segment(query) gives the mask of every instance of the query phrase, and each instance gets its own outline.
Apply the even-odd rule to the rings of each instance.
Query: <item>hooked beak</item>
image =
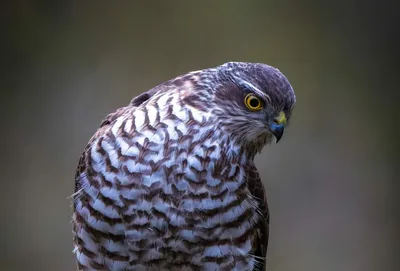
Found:
[[[284,132],[284,125],[280,124],[275,124],[271,126],[271,131],[273,135],[274,135],[276,139],[276,143],[278,143],[282,137]]]
[[[287,121],[285,113],[282,111],[281,111],[275,120],[275,122],[270,126],[272,134],[274,135],[276,139],[276,143],[278,143],[282,137],[283,135],[285,126]]]

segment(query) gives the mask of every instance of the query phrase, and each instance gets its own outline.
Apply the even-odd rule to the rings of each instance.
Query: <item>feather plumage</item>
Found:
[[[264,270],[268,242],[269,216],[265,191],[253,160],[255,155],[273,136],[268,125],[277,112],[284,112],[288,119],[295,100],[293,90],[285,77],[278,70],[263,64],[241,63],[228,63],[218,67],[190,73],[173,79],[146,92],[133,99],[130,104],[107,116],[87,145],[80,159],[75,178],[73,227],[75,252],[79,270]],[[261,112],[249,112],[242,103],[242,96],[251,91],[265,93],[265,110]],[[245,80],[253,90],[242,87]]]

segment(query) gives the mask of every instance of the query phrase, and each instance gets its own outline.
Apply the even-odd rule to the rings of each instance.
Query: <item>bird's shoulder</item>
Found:
[[[128,113],[132,110],[132,106],[129,105],[118,109],[114,112],[106,116],[101,122],[99,127],[94,134],[90,139],[86,145],[79,159],[75,174],[75,192],[79,191],[82,185],[80,180],[82,175],[89,176],[94,173],[92,161],[94,157],[92,157],[94,153],[103,153],[103,147],[102,145],[103,141],[111,141],[115,139],[112,135],[111,129],[116,123],[117,119],[128,115]],[[95,148],[95,152],[92,152],[92,148]],[[97,158],[101,158],[101,156],[97,156]]]
[[[85,147],[80,157],[77,168],[75,176],[76,183],[75,190],[76,191],[79,189],[78,178],[87,168],[86,166],[89,154],[88,153],[93,145],[93,143],[101,138],[102,139],[110,136],[110,129],[116,124],[118,119],[124,118],[126,120],[133,116],[135,109],[144,103],[157,94],[166,90],[162,85],[161,85],[140,94],[132,99],[130,103],[126,106],[119,108],[115,111],[107,115],[101,122],[99,127],[95,133],[91,138]]]

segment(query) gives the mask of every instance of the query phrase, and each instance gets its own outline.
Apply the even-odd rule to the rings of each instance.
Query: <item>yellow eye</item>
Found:
[[[263,107],[262,101],[257,97],[252,94],[247,94],[244,100],[244,101],[247,108],[253,111],[257,111],[262,109]]]

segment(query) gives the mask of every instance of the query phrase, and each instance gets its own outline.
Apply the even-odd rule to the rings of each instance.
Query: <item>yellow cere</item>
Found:
[[[282,124],[285,125],[287,120],[286,117],[285,113],[282,111],[281,111],[276,119],[276,121],[278,124]]]

